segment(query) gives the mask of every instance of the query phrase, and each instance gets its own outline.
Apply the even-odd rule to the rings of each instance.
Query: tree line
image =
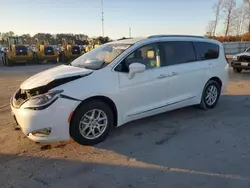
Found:
[[[36,45],[36,39],[39,39],[39,41],[43,42],[45,41],[52,45],[58,44],[62,44],[62,40],[65,39],[68,43],[72,44],[74,42],[75,44],[82,45],[87,45],[91,43],[98,44],[103,44],[112,41],[109,37],[102,37],[102,36],[91,38],[84,34],[61,33],[60,33],[53,35],[49,33],[38,33],[33,36],[29,35],[31,34],[27,34],[19,35],[25,39],[25,43],[31,45]],[[10,32],[0,32],[0,44],[7,44],[7,40],[6,40],[8,36],[18,36],[12,31],[8,31]]]
[[[214,4],[212,8],[214,13],[214,19],[209,22],[206,29],[206,35],[211,38],[213,38],[222,42],[227,41],[250,41],[250,0],[243,0],[239,3],[238,1],[234,0],[219,0]]]

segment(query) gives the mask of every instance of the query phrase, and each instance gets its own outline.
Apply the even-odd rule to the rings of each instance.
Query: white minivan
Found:
[[[223,90],[227,84],[228,76],[227,62],[225,58],[223,47],[220,42],[199,36],[177,35],[154,35],[146,38],[125,39],[105,44],[81,56],[68,65],[61,65],[39,73],[24,81],[11,99],[11,110],[16,122],[26,136],[36,142],[50,142],[67,140],[71,138],[82,145],[94,145],[106,139],[112,128],[120,126],[128,122],[138,119],[191,105],[198,105],[204,109],[210,109],[215,107]]]

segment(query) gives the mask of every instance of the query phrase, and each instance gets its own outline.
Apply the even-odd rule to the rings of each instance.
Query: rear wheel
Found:
[[[203,90],[203,92],[201,100],[200,107],[203,109],[210,109],[214,108],[217,104],[220,96],[221,91],[221,87],[219,83],[213,80],[209,80],[205,86]]]
[[[107,138],[110,131],[114,125],[114,115],[110,107],[105,103],[99,100],[92,100],[85,103],[78,108],[72,118],[70,125],[70,136],[78,143],[82,145],[94,145],[99,143],[103,141]]]
[[[242,72],[242,68],[233,68],[233,71],[236,73],[241,73]]]

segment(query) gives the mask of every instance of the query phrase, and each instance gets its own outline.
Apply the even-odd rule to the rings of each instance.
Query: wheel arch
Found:
[[[113,100],[112,100],[108,97],[100,95],[95,96],[84,99],[82,102],[81,100],[81,103],[75,108],[74,112],[78,110],[80,106],[85,105],[83,104],[92,100],[99,100],[107,104],[111,109],[114,114],[114,118],[115,126],[114,124],[115,128],[118,124],[118,111],[116,106]]]
[[[220,78],[215,76],[215,77],[210,78],[207,82],[211,81],[212,80],[217,82],[220,86],[222,88],[223,83],[222,82]]]

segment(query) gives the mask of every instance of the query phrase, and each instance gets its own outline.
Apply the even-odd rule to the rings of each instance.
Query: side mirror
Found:
[[[146,67],[144,64],[140,63],[133,63],[129,65],[129,75],[128,75],[130,80],[131,78],[132,80],[133,76],[137,73],[140,73],[145,71]]]

